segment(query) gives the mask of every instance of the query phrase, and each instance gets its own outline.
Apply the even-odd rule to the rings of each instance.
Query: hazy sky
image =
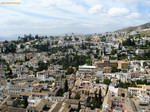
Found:
[[[99,32],[112,31],[129,26],[142,24],[146,22],[150,22],[150,0],[20,0],[21,2],[20,4],[16,5],[6,4],[8,5],[0,4],[0,37],[3,36],[9,36],[19,34],[19,35],[24,34],[47,34],[45,35],[54,34],[62,34],[74,32],[75,33],[95,33]],[[7,1],[5,0],[0,0],[1,1]],[[13,0],[8,0],[11,1],[15,1]]]

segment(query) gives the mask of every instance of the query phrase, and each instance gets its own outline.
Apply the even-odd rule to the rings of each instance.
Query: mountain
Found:
[[[116,31],[117,32],[125,32],[129,33],[133,31],[141,30],[150,28],[150,22],[148,23],[146,23],[142,25],[130,27],[126,28]]]

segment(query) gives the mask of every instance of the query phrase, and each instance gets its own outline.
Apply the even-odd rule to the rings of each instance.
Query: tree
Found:
[[[102,42],[106,42],[106,36],[102,36],[101,39]]]
[[[29,60],[25,54],[25,61],[29,61],[30,59]]]
[[[112,67],[112,73],[114,73],[118,71],[117,67]]]
[[[78,41],[80,39],[76,37],[75,36],[75,41]]]
[[[130,37],[126,39],[128,40],[125,40],[122,44],[125,46],[135,46],[136,45],[134,40],[133,37],[134,36],[128,36]]]
[[[5,53],[15,53],[16,51],[16,46],[17,48],[16,44],[12,43],[10,44],[5,46],[4,54]]]
[[[97,47],[96,50],[96,54],[99,55],[100,51]]]
[[[48,63],[44,63],[43,61],[39,61],[38,64],[38,71],[41,71],[49,69],[48,68]]]
[[[91,107],[92,110],[96,108],[96,101],[93,99],[92,98]]]
[[[39,36],[37,35],[35,35],[35,39],[39,39]]]
[[[92,60],[91,57],[87,57],[85,61],[86,64],[91,65],[92,64]]]
[[[88,107],[92,106],[91,105],[91,97],[88,96],[86,100],[85,106],[86,105]]]
[[[64,92],[67,92],[68,90],[68,82],[66,78],[64,86]]]
[[[91,37],[87,37],[86,40],[87,41],[91,41]]]
[[[24,105],[24,107],[25,109],[28,105],[28,97],[23,97],[24,103],[23,101]]]
[[[99,79],[96,79],[95,81],[96,83],[100,83]]]
[[[75,99],[79,100],[80,99],[80,95],[78,91],[75,96]]]
[[[21,49],[24,49],[25,46],[22,44],[20,46]]]
[[[81,107],[80,101],[79,100],[78,108],[78,112],[80,111]]]
[[[57,93],[57,96],[63,96],[64,92],[65,91],[61,88],[60,88]]]
[[[10,73],[8,73],[10,78],[15,78],[11,75],[13,75],[11,68],[9,72]]]
[[[111,83],[110,79],[104,79],[103,83],[107,85],[109,85]]]
[[[113,48],[111,52],[111,55],[115,55],[117,52],[117,50]]]
[[[99,100],[97,101],[99,101],[99,105],[102,105],[102,96],[101,89],[100,87],[98,96]]]
[[[3,53],[3,47],[1,47],[1,53]]]
[[[71,91],[69,89],[69,99],[71,99]]]
[[[74,71],[75,70],[71,67],[70,66],[67,70],[66,74],[69,75],[73,73]]]
[[[95,92],[95,100],[94,98],[95,102],[95,108],[99,108],[99,100],[97,96],[97,89]]]
[[[68,41],[72,41],[71,35],[68,39]]]

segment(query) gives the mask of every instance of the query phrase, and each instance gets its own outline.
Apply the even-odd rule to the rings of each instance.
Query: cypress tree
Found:
[[[101,88],[99,90],[99,96],[98,94],[99,98],[99,105],[102,105],[102,99]]]
[[[80,101],[79,100],[78,108],[78,112],[80,111],[81,107]]]
[[[68,90],[68,82],[66,78],[64,86],[64,92],[67,92]]]

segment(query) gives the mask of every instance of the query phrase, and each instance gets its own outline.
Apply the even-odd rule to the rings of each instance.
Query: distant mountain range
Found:
[[[129,27],[116,31],[117,32],[125,32],[129,33],[133,31],[141,30],[150,28],[150,22],[148,23],[146,23],[142,25],[137,26]]]

